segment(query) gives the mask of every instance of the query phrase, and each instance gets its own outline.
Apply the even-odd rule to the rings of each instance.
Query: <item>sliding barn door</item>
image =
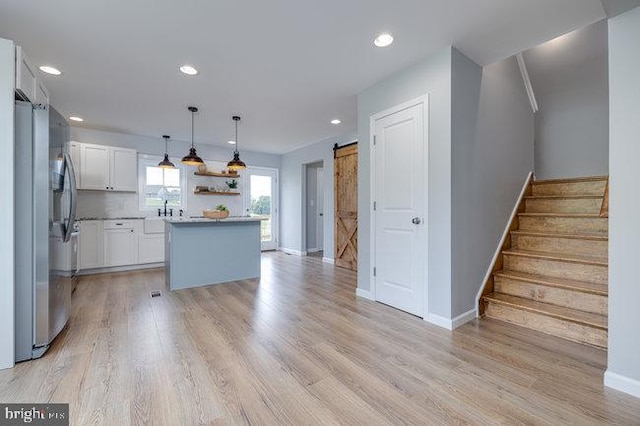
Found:
[[[358,158],[357,145],[356,143],[335,150],[335,162],[334,166],[335,182],[334,188],[335,194],[334,200],[335,210],[335,265],[357,271],[357,228],[358,224],[357,207],[357,178]]]

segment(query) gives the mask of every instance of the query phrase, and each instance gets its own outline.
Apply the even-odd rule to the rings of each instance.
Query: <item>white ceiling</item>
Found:
[[[82,127],[149,136],[171,135],[176,140],[190,140],[190,119],[186,107],[192,103],[202,109],[196,120],[196,142],[227,146],[226,141],[233,138],[232,114],[242,114],[243,121],[239,131],[240,149],[283,154],[303,145],[356,129],[356,98],[359,91],[451,43],[482,66],[606,17],[600,0],[320,0],[179,0],[0,0],[0,37],[12,39],[24,46],[35,65],[50,64],[64,71],[61,77],[43,76],[52,97],[52,104],[64,114],[85,117]],[[386,50],[373,47],[373,37],[382,30],[392,32],[396,42]],[[182,75],[177,68],[188,62],[201,72],[193,78]],[[342,118],[343,125],[330,125],[330,119]]]

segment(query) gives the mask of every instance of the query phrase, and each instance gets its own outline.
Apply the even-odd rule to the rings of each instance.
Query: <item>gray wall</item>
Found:
[[[99,191],[81,191],[78,200],[78,217],[94,217],[141,216],[155,215],[153,211],[139,211],[139,198],[137,193],[114,193]],[[164,151],[164,142],[160,137],[155,138],[76,128],[72,128],[71,137],[74,141],[136,149],[140,155],[149,154],[160,157]],[[186,214],[191,215],[200,215],[204,209],[210,209],[219,204],[225,204],[229,209],[232,215],[244,215],[243,197],[213,196],[200,196],[193,194],[193,188],[197,185],[224,185],[224,179],[214,179],[203,177],[196,177],[189,173],[187,179]],[[233,149],[195,143],[199,156],[215,169],[222,169],[231,158]],[[281,156],[261,153],[241,151],[241,158],[250,166],[279,168]],[[189,142],[179,141],[170,141],[167,150],[175,163],[188,152]],[[239,179],[240,192],[244,193],[245,180]]]
[[[475,300],[528,173],[533,170],[534,150],[534,119],[515,57],[482,68],[454,49],[452,60],[452,252],[452,318],[476,308]]]
[[[536,140],[535,161],[535,170],[537,179],[601,175],[608,175],[608,96],[607,21],[603,20],[526,51],[524,55],[539,109],[535,117]]]
[[[3,219],[0,223],[0,341],[0,369],[13,367],[14,363],[14,208],[14,107],[15,55],[14,46],[11,41],[0,38],[0,181],[4,185],[0,193],[0,205],[4,206]]]
[[[324,190],[324,257],[333,259],[334,235],[334,222],[333,161],[333,147],[336,142],[340,145],[356,140],[356,133],[347,131],[344,135],[329,138],[283,155],[280,176],[280,213],[280,248],[303,252],[307,249],[304,237],[306,225],[305,193],[306,189],[306,164],[323,161],[325,181]]]
[[[359,141],[358,200],[358,289],[367,292],[371,290],[370,276],[372,267],[369,256],[371,224],[370,145],[370,116],[379,112],[428,93],[429,97],[429,157],[428,172],[429,192],[427,221],[429,237],[428,281],[429,312],[449,319],[451,312],[451,96],[451,65],[452,47],[447,47],[440,50],[425,60],[386,79],[365,90],[358,95],[358,137]]]
[[[638,331],[640,323],[640,310],[637,305],[640,300],[640,286],[638,278],[638,243],[640,236],[638,185],[640,173],[637,162],[640,138],[640,30],[640,7],[611,19],[609,26],[610,134],[610,208],[609,231],[609,317],[608,368],[604,382],[619,388],[621,384],[616,375],[629,379],[627,391],[635,391],[635,395],[640,397],[640,342]]]

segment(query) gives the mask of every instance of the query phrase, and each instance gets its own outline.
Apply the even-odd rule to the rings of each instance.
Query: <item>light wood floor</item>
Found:
[[[359,425],[398,424],[636,424],[640,424],[640,400],[603,387],[602,378],[606,365],[606,352],[490,320],[468,323],[452,333],[404,313],[354,296],[355,274],[311,259],[270,252],[263,255],[262,278],[167,294],[151,299],[148,292],[163,286],[163,276],[160,270],[92,276],[82,279],[73,298],[74,310],[68,327],[42,359],[19,364],[12,370],[0,371],[0,402],[69,402],[73,425],[103,424],[120,426],[133,424],[193,425],[200,424],[355,424]]]

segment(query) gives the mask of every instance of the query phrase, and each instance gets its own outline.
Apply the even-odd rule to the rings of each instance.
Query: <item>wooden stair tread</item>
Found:
[[[568,233],[550,232],[536,231],[518,230],[510,231],[513,235],[526,236],[549,237],[561,238],[576,239],[590,240],[603,241],[608,241],[608,235],[605,233]]]
[[[532,181],[532,185],[556,184],[561,183],[568,183],[589,182],[606,181],[608,178],[608,176],[592,176],[590,177],[564,178],[551,179],[537,180]]]
[[[525,212],[517,214],[520,216],[531,217],[552,217],[575,218],[594,218],[607,219],[601,217],[596,213],[591,214],[579,213],[555,213],[551,212],[547,213],[540,213]]]
[[[561,200],[568,199],[603,199],[603,196],[595,195],[532,195],[528,196],[523,197],[528,200],[535,199]]]
[[[562,307],[519,297],[498,293],[492,293],[482,298],[486,301],[510,306],[563,320],[586,325],[607,331],[608,321],[606,316],[580,311],[573,309]]]
[[[593,283],[562,278],[558,278],[541,275],[508,270],[500,270],[495,273],[495,276],[514,279],[547,286],[560,288],[598,295],[607,296],[608,294],[608,286],[604,284]]]
[[[526,250],[515,248],[504,250],[503,254],[515,255],[523,257],[538,258],[563,261],[573,263],[579,263],[603,266],[608,266],[608,258],[599,256],[594,256],[573,254],[569,254],[553,252]]]

